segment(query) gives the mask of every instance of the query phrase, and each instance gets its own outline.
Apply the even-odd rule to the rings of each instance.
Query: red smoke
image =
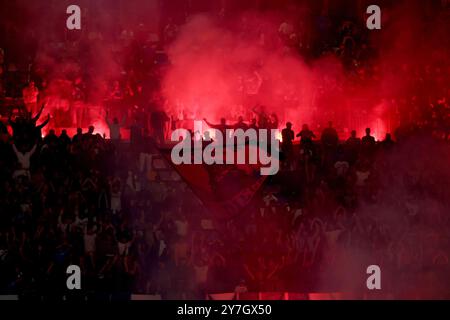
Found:
[[[314,96],[314,83],[320,80],[321,73],[320,66],[316,69],[309,67],[298,57],[287,50],[279,40],[276,33],[277,25],[269,24],[261,18],[243,19],[224,26],[208,16],[194,16],[182,28],[179,35],[168,51],[172,66],[163,79],[163,93],[176,114],[184,109],[197,119],[205,117],[217,120],[221,117],[235,119],[241,115],[248,119],[251,115],[251,109],[258,104],[265,105],[267,113],[276,112],[280,118],[287,119],[293,117],[307,122],[310,118],[310,106]],[[330,70],[329,74],[334,76],[340,72],[338,65],[335,70]],[[248,97],[247,93],[257,91],[256,97]],[[244,20],[250,28],[239,25]]]
[[[169,49],[169,56],[172,63],[163,81],[163,93],[168,100],[174,114],[179,114],[184,110],[191,113],[188,117],[199,119],[205,117],[217,120],[221,117],[235,120],[238,116],[244,116],[247,120],[252,117],[251,111],[254,106],[260,104],[264,105],[267,113],[276,113],[282,122],[280,126],[289,120],[295,123],[298,129],[303,123],[312,123],[317,126],[323,125],[329,120],[334,120],[341,129],[357,129],[361,132],[367,126],[371,126],[380,138],[386,133],[385,115],[385,105],[374,96],[375,88],[368,88],[364,85],[355,85],[345,73],[339,60],[330,54],[307,64],[301,56],[285,46],[277,34],[278,26],[274,23],[267,23],[266,17],[255,17],[243,19],[224,25],[207,16],[194,16],[181,29],[180,34]],[[364,120],[361,124],[343,119],[353,109],[368,108]],[[254,97],[248,97],[246,90],[257,82],[259,77],[261,82],[258,92]],[[240,25],[244,20],[246,25]]]
[[[265,105],[267,113],[276,112],[281,121],[280,126],[286,121],[292,121],[297,131],[303,123],[309,123],[314,130],[318,131],[331,119],[340,131],[341,138],[345,138],[353,128],[361,135],[366,127],[371,127],[376,139],[383,139],[386,133],[391,132],[406,118],[417,121],[417,115],[410,115],[405,104],[412,96],[422,94],[422,99],[417,103],[430,103],[430,94],[435,92],[435,97],[446,93],[447,83],[425,83],[419,92],[415,83],[427,64],[433,72],[437,65],[444,64],[441,72],[445,72],[445,59],[448,55],[445,33],[448,28],[448,21],[435,21],[431,26],[424,18],[426,14],[418,3],[410,2],[392,8],[382,7],[383,19],[382,30],[370,31],[364,30],[364,21],[360,21],[357,33],[365,39],[357,48],[362,55],[368,53],[373,56],[363,65],[352,67],[351,71],[345,70],[341,61],[331,52],[315,59],[307,59],[281,41],[277,28],[284,19],[279,19],[267,14],[246,14],[224,21],[213,16],[199,15],[192,17],[180,29],[178,36],[168,49],[171,66],[163,79],[162,93],[168,99],[169,111],[176,115],[185,111],[185,117],[200,119],[204,117],[217,121],[222,116],[232,121],[240,115],[247,119],[252,118],[251,109],[255,104]],[[245,93],[245,88],[257,78],[255,71],[263,81],[257,95],[249,98]],[[306,30],[311,27],[304,23],[299,37],[305,34],[315,34],[317,30]]]

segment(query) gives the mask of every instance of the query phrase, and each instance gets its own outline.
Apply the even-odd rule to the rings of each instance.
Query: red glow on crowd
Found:
[[[448,143],[450,136],[450,25],[448,1],[395,1],[383,6],[382,30],[367,30],[364,6],[371,1],[318,0],[286,1],[218,1],[192,0],[181,6],[179,1],[116,0],[104,7],[95,1],[80,0],[89,13],[83,20],[82,30],[64,30],[64,1],[32,2],[25,0],[0,1],[0,175],[5,182],[0,184],[0,207],[7,213],[0,216],[0,244],[15,256],[0,261],[8,272],[0,273],[0,284],[19,292],[47,286],[59,289],[59,265],[82,262],[85,279],[93,288],[98,283],[118,291],[156,293],[165,298],[203,298],[207,292],[335,291],[361,294],[365,289],[365,266],[379,262],[389,285],[383,293],[402,297],[422,290],[433,297],[448,296],[448,288],[437,275],[449,273],[449,196]],[[277,137],[280,141],[280,171],[271,178],[260,176],[252,165],[175,165],[169,156],[174,145],[170,133],[179,128],[189,129],[195,137],[210,135],[215,140],[214,128],[278,129]],[[194,121],[202,121],[201,132],[195,132]],[[24,12],[27,19],[8,12]],[[31,263],[40,264],[32,273]],[[45,255],[28,254],[34,250]]]

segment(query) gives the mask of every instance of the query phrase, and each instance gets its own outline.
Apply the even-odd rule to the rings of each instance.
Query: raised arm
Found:
[[[17,156],[19,153],[19,152],[14,143],[12,146],[13,150]]]
[[[211,123],[205,118],[203,119],[206,124],[211,127],[214,128],[215,125]]]
[[[232,129],[235,127],[232,125],[225,125],[217,124],[213,124],[206,120],[208,119],[205,118],[203,119],[208,126],[214,129],[221,129],[223,128],[228,129]]]
[[[215,129],[220,129],[221,127],[221,126],[217,124],[213,124],[209,122],[205,117],[204,119],[203,119],[208,126]]]
[[[41,129],[47,125],[50,120],[50,115],[48,115],[47,118],[43,123],[36,127],[37,129]]]
[[[45,104],[42,104],[42,105],[39,111],[33,119],[32,117],[32,121],[35,122],[39,119],[45,106]]]
[[[108,126],[110,126],[109,116],[109,112],[107,110],[105,116],[105,121]]]
[[[30,151],[28,153],[31,155],[29,156],[33,155],[36,150],[37,146],[35,143],[34,145]]]

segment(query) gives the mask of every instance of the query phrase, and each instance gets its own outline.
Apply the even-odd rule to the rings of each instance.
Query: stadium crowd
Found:
[[[364,133],[354,131],[344,138],[331,123],[319,130],[302,123],[302,119],[291,119],[282,130],[282,166],[279,174],[270,178],[240,215],[223,223],[209,223],[213,218],[184,182],[165,182],[151,167],[152,158],[161,154],[157,147],[164,142],[165,123],[176,118],[176,114],[164,115],[164,100],[157,94],[165,62],[164,41],[169,42],[177,28],[171,21],[164,30],[162,43],[151,43],[138,31],[123,30],[117,40],[128,43],[127,61],[121,61],[125,76],[113,78],[103,84],[76,74],[51,83],[67,94],[67,110],[57,110],[44,119],[49,107],[45,94],[54,89],[47,87],[50,70],[34,70],[33,81],[2,77],[2,95],[23,97],[23,107],[3,119],[0,129],[0,292],[47,299],[80,296],[96,299],[128,299],[131,293],[159,294],[163,298],[204,298],[206,293],[218,292],[277,291],[309,292],[316,291],[361,291],[366,274],[360,267],[378,263],[385,271],[387,291],[395,297],[442,296],[442,289],[448,288],[450,219],[447,214],[449,206],[446,165],[449,131],[450,65],[403,66],[397,71],[403,73],[414,93],[394,102],[398,129],[377,141],[368,128]],[[299,41],[293,26],[286,22],[280,25],[279,35],[289,48],[311,56],[333,53],[340,59],[355,82],[377,80],[379,69],[370,63],[373,52],[359,35],[355,24],[344,20],[339,24],[338,35],[330,42],[311,46]],[[86,126],[86,100],[103,104],[107,110],[110,139],[106,139],[91,125],[87,131],[80,129],[71,138],[65,130],[57,136],[51,118],[80,128]],[[83,277],[81,292],[68,292],[66,286],[66,267],[71,264],[80,265]],[[76,46],[49,46],[55,55],[73,59],[84,69],[82,54],[65,51]],[[254,112],[245,125],[263,128],[277,117]],[[119,130],[125,125],[130,128],[130,142],[124,141]],[[71,119],[65,119],[68,110],[77,110]],[[9,63],[6,69],[9,77],[14,66]],[[99,32],[92,32],[92,36],[102,42]],[[84,49],[82,39],[74,42]],[[5,64],[2,50],[0,63]]]

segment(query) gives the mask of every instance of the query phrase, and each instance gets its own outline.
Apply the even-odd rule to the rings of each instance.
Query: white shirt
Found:
[[[119,140],[121,137],[120,129],[122,125],[123,127],[124,121],[121,122],[123,123],[116,123],[112,122],[112,124],[106,117],[106,122],[109,128],[110,132],[110,139],[113,140]]]
[[[14,143],[13,145],[13,149],[17,157],[18,161],[20,164],[22,169],[24,169],[28,170],[30,167],[30,159],[36,149],[36,145],[34,145],[32,149],[30,151],[23,153],[17,150],[17,149]]]
[[[349,167],[349,163],[345,161],[337,161],[334,166],[336,170],[337,175],[340,176],[344,176],[346,174]]]

